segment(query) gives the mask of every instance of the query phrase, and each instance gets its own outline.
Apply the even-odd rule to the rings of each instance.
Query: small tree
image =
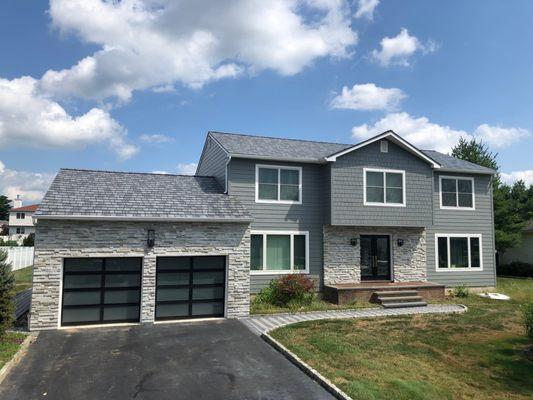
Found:
[[[35,246],[34,245],[35,235],[34,233],[30,233],[27,237],[23,239],[23,241],[22,246],[31,247]]]
[[[10,328],[13,322],[13,318],[14,306],[12,302],[12,298],[14,289],[14,283],[15,283],[13,275],[11,271],[11,266],[7,261],[7,252],[0,250],[0,340],[4,337],[6,330]]]
[[[8,220],[9,218],[9,212],[11,208],[10,200],[5,196],[4,195],[0,195],[0,220]]]

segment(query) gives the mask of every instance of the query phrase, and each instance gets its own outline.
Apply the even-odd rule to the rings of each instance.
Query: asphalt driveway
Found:
[[[13,399],[48,399],[52,400],[71,399],[83,400],[88,399],[260,399],[332,399],[333,397],[237,320],[217,321],[125,327],[69,330],[41,332],[36,342],[31,345],[27,354],[0,386],[0,398],[4,400]]]

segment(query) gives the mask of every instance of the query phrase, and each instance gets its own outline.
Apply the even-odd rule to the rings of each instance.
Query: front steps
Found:
[[[427,304],[418,293],[418,290],[387,290],[383,291],[378,291],[374,292],[372,298],[376,303],[381,304],[385,308],[392,308],[415,307],[422,307],[427,306]]]

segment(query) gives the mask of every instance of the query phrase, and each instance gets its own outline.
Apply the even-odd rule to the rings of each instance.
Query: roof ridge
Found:
[[[92,169],[78,168],[64,168],[64,167],[59,170],[73,171],[96,172],[106,173],[123,174],[146,175],[172,176],[188,177],[193,178],[214,178],[213,176],[205,175],[193,175],[181,174],[163,173],[143,172],[127,171],[105,170]]]
[[[261,135],[256,135],[240,133],[225,132],[217,131],[210,131],[207,133],[216,133],[225,135],[240,136],[259,138],[272,139],[287,140],[294,141],[311,143],[328,144],[332,144],[345,146],[349,147],[354,145],[353,143],[351,144],[336,142],[319,141],[315,140],[299,139],[280,137]]]

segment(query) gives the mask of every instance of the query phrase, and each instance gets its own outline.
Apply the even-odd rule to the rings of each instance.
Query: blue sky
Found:
[[[0,191],[11,196],[20,192],[27,201],[38,201],[58,168],[63,167],[142,171],[190,172],[198,159],[207,130],[213,130],[351,143],[391,128],[420,147],[448,151],[460,135],[483,139],[498,154],[505,180],[521,178],[533,183],[533,96],[533,23],[533,2],[528,0],[505,2],[494,0],[433,2],[381,0],[299,0],[281,1],[233,0],[225,4],[209,0],[176,2],[168,0],[129,0],[113,4],[96,0],[71,0],[33,1],[5,0],[0,15]]]

